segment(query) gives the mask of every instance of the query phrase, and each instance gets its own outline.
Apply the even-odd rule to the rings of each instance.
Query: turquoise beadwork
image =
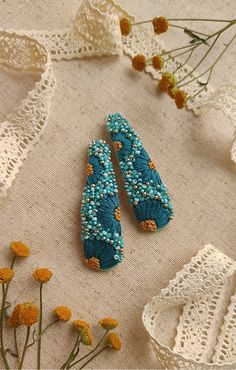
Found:
[[[150,158],[143,146],[142,142],[128,121],[119,113],[108,115],[107,126],[108,132],[110,133],[119,161],[120,167],[125,184],[125,188],[128,195],[130,204],[133,206],[136,217],[143,229],[149,231],[153,231],[161,228],[165,226],[173,216],[173,210],[170,200],[170,196],[165,185],[162,181],[158,172],[156,171],[154,163]]]
[[[120,215],[120,211],[118,199],[118,189],[110,157],[111,153],[107,144],[101,140],[97,140],[91,143],[88,151],[89,161],[87,167],[87,174],[86,187],[84,188],[81,208],[82,228],[81,236],[84,246],[84,253],[85,259],[88,265],[96,270],[106,270],[116,265],[123,260],[123,240],[121,234]]]

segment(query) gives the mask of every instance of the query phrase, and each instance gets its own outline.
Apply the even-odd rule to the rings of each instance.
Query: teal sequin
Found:
[[[81,208],[82,228],[81,236],[84,246],[84,255],[89,265],[92,266],[91,259],[95,260],[99,270],[104,270],[113,267],[123,260],[123,240],[121,234],[121,227],[120,222],[116,217],[116,211],[119,207],[118,194],[118,190],[112,165],[110,158],[111,154],[109,147],[103,140],[96,140],[90,145],[88,153],[89,157],[89,165],[92,166],[91,174],[87,176],[86,185],[83,192],[82,204]]]
[[[145,230],[159,229],[166,225],[173,216],[173,210],[170,200],[170,196],[167,189],[149,156],[144,148],[140,139],[135,131],[126,119],[119,113],[108,115],[107,128],[115,147],[119,161],[120,167],[125,184],[125,188],[129,197],[129,200],[134,209],[137,220],[142,224],[150,220],[151,227]]]

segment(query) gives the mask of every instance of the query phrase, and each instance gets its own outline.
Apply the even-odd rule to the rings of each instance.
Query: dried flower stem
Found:
[[[40,283],[40,311],[39,316],[38,333],[38,342],[37,359],[37,369],[40,370],[41,364],[41,343],[42,327],[42,323],[43,305],[42,293],[43,287],[43,283]]]
[[[76,352],[77,352],[76,356],[78,354],[77,349],[78,345],[79,347],[80,341],[80,333],[79,331],[74,345],[73,348],[70,353],[67,360],[66,361],[62,366],[61,369],[65,369],[69,368],[70,363],[74,360],[75,357],[74,356]]]
[[[85,355],[75,362],[71,363],[69,367],[68,368],[68,369],[71,368],[71,367],[85,359],[85,358],[89,356],[93,353],[95,352],[102,342],[105,337],[109,331],[110,330],[106,330],[105,334],[103,335],[98,343],[95,347],[95,348]]]
[[[21,370],[23,366],[25,356],[26,352],[29,339],[30,333],[30,326],[28,326],[27,329],[26,339],[25,342],[21,358],[19,366],[19,368],[17,369]]]
[[[101,349],[87,361],[78,369],[80,370],[82,369],[90,362],[102,352],[109,347],[107,346],[106,346]]]
[[[6,354],[4,346],[4,337],[3,330],[5,314],[5,307],[7,295],[7,291],[5,290],[4,283],[2,285],[2,302],[1,309],[0,326],[0,341],[1,353],[4,364],[6,369],[10,369],[6,356]]]
[[[199,75],[195,77],[189,81],[178,86],[179,88],[196,80],[197,79],[198,79],[207,73],[211,70],[213,69],[220,59],[225,52],[232,43],[236,37],[236,34],[235,34],[230,41],[225,47],[214,62],[208,69]]]
[[[14,327],[14,342],[16,355],[18,362],[19,360],[19,351],[17,337],[17,327]]]
[[[188,30],[194,33],[194,34],[198,34],[201,35],[206,36],[208,37],[209,35],[192,29],[191,30],[183,26],[181,26],[169,23],[169,26],[172,27],[182,29],[184,30]]]

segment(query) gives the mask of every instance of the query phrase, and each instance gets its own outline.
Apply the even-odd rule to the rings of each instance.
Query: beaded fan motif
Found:
[[[163,227],[167,224],[172,217],[173,212],[169,194],[165,185],[162,181],[153,161],[152,161],[144,148],[140,139],[125,117],[118,113],[108,115],[107,128],[110,134],[116,150],[123,178],[125,182],[125,188],[129,197],[130,203],[133,207],[136,217],[139,222],[142,229],[148,231],[154,231]]]
[[[107,270],[123,260],[123,240],[121,236],[120,211],[117,185],[111,161],[111,153],[107,144],[101,140],[96,140],[90,145],[88,153],[89,159],[87,166],[87,175],[86,186],[84,189],[81,209],[82,225],[82,239],[84,246],[84,252],[85,260],[88,266],[96,270]]]

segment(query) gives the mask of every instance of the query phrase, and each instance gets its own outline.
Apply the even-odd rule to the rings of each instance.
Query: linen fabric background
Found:
[[[95,326],[94,333],[98,338],[102,333],[97,324],[99,318],[111,316],[119,320],[117,331],[121,336],[124,345],[120,352],[107,351],[90,364],[89,368],[151,369],[159,367],[141,320],[144,305],[166,285],[192,256],[207,243],[211,243],[232,258],[236,259],[236,239],[235,222],[236,166],[230,159],[232,128],[228,119],[218,111],[211,110],[203,116],[194,117],[191,112],[177,111],[172,100],[166,96],[157,94],[156,83],[146,74],[133,72],[129,57],[123,56],[53,62],[57,85],[47,128],[39,142],[30,153],[6,197],[0,200],[0,265],[4,266],[10,260],[7,247],[12,240],[21,240],[33,247],[31,256],[18,264],[17,271],[9,293],[9,298],[13,305],[25,301],[38,301],[38,287],[31,277],[32,270],[43,266],[50,267],[55,274],[44,290],[45,323],[49,322],[53,308],[58,305],[69,305],[73,311],[73,318],[84,318]],[[172,195],[175,217],[166,228],[157,233],[144,233],[139,231],[120,180],[119,180],[123,233],[125,244],[125,260],[116,269],[102,273],[95,273],[84,266],[82,245],[80,239],[80,205],[85,176],[87,149],[91,139],[102,138],[111,143],[105,130],[104,117],[108,114],[117,111],[123,113],[133,124]],[[71,25],[78,7],[78,1],[47,0],[0,0],[0,26],[9,29],[59,29]],[[159,1],[151,0],[120,0],[120,4],[138,19],[149,19],[156,15],[166,15],[171,18],[196,17],[205,18],[209,17],[231,19],[236,10],[235,0],[214,1],[198,0]],[[18,105],[35,82],[35,76],[17,75],[13,76],[0,71],[0,121]],[[43,358],[42,363],[44,368],[59,368],[73,342],[74,338],[70,325],[62,324],[51,330],[43,339]],[[214,71],[213,83],[217,84],[235,79],[235,43]],[[182,32],[172,28],[164,37],[169,46],[181,45]],[[26,366],[32,368],[36,367],[36,354],[32,348],[27,355]],[[207,23],[203,29],[209,31],[215,29],[213,24]],[[116,172],[119,179],[120,175],[116,164]],[[228,41],[225,34],[221,40]]]

